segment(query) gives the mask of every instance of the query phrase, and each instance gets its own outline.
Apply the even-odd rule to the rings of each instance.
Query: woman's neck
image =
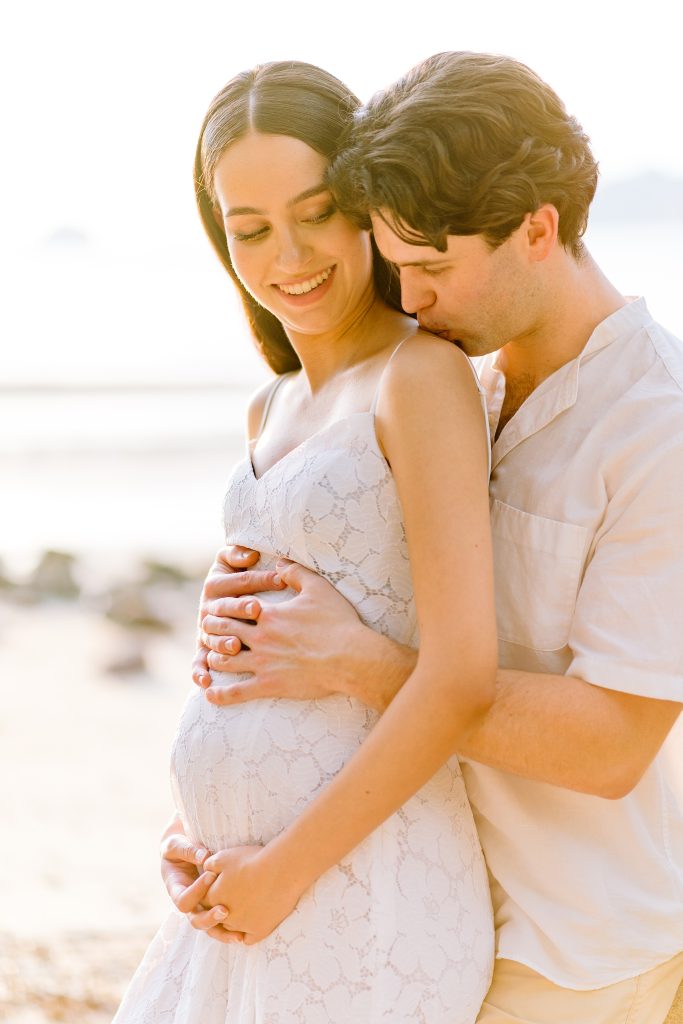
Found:
[[[373,290],[348,318],[331,331],[319,334],[304,334],[287,330],[288,337],[301,362],[303,372],[312,396],[324,390],[331,381],[348,370],[372,357],[391,343],[395,336],[399,335],[403,325],[408,326],[407,316],[389,307],[375,295]]]

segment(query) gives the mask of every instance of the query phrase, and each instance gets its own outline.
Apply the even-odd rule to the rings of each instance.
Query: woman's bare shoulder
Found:
[[[388,394],[396,394],[406,389],[413,395],[418,391],[423,390],[428,393],[433,389],[439,391],[462,387],[469,391],[478,389],[476,372],[469,359],[457,345],[428,331],[418,330],[399,348],[388,369],[383,390],[387,390]]]

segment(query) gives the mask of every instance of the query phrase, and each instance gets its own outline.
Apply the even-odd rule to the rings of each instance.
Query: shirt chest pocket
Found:
[[[498,633],[500,639],[540,651],[552,651],[562,649],[567,643],[583,566],[587,529],[583,527],[530,514],[494,499],[491,509]]]

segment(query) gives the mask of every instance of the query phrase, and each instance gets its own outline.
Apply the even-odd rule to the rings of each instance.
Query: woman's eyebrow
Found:
[[[287,207],[292,207],[305,200],[325,192],[329,191],[328,185],[322,182],[306,190],[296,196],[287,202]],[[256,208],[244,206],[230,208],[226,214],[226,218],[241,215],[264,215],[265,211]]]
[[[323,181],[317,185],[311,188],[306,190],[295,197],[286,204],[289,208],[307,199],[328,191],[329,191],[329,188]]]

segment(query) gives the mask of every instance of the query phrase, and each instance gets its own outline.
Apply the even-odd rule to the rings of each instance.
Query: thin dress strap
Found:
[[[258,429],[254,437],[250,441],[250,445],[255,445],[259,439],[265,427],[271,406],[276,393],[285,379],[295,371],[290,372],[279,375],[272,383],[266,397]]]
[[[376,388],[371,407],[370,412],[374,416],[383,382],[390,365],[396,354],[406,341],[415,336],[416,328],[411,333],[398,342],[388,359],[380,375]]]
[[[482,385],[476,368],[470,357],[466,355],[467,363],[472,373],[481,399],[488,445],[488,475],[490,479],[492,468],[492,439],[488,412],[486,391]]]

